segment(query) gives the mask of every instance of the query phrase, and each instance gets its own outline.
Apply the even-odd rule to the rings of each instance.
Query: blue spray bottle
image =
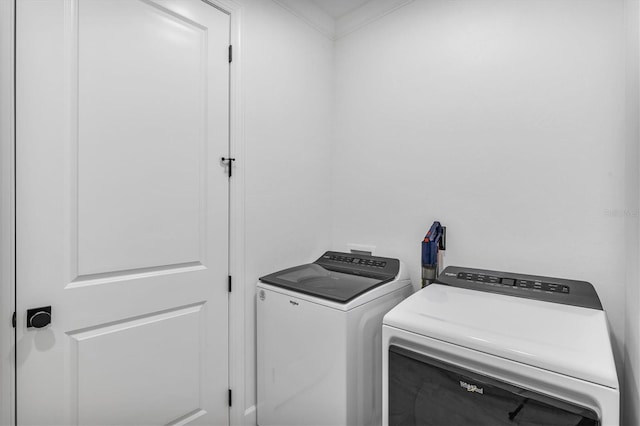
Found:
[[[438,257],[439,250],[445,250],[446,248],[445,243],[446,227],[441,226],[440,222],[435,221],[425,236],[422,245],[422,286],[423,288],[432,283],[437,277],[439,272]]]

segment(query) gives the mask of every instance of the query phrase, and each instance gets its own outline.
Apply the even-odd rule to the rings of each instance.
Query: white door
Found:
[[[228,177],[220,158],[228,153],[229,15],[200,0],[21,0],[17,2],[17,160],[17,419],[19,425],[101,425],[228,424]],[[43,328],[27,328],[27,309],[51,306],[51,324]],[[38,314],[35,323],[48,315]]]

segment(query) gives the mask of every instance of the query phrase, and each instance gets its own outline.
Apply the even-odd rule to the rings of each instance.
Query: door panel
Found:
[[[17,342],[18,424],[146,425],[165,424],[227,424],[228,354],[228,296],[226,286],[228,258],[228,178],[218,159],[228,152],[228,73],[229,15],[199,0],[150,1],[142,0],[24,0],[17,3],[17,301],[18,313]],[[26,328],[26,309],[52,305],[52,324],[42,329]]]
[[[203,404],[200,389],[201,379],[205,373],[202,363],[206,359],[202,350],[203,335],[202,330],[203,304],[181,308],[69,333],[70,341],[70,366],[72,375],[76,376],[71,389],[72,396],[71,401],[77,401],[78,425],[105,424],[100,419],[109,419],[110,424],[123,425],[138,425],[130,419],[143,419],[149,424],[166,424],[168,419],[176,419],[187,413],[199,413]],[[166,375],[162,368],[169,365],[180,366]],[[132,383],[128,378],[138,376],[145,378]]]
[[[79,149],[76,173],[78,177],[78,271],[81,276],[203,261],[200,237],[204,237],[206,209],[206,91],[207,29],[152,3],[131,0],[119,2],[117,9],[110,3],[91,1],[81,4],[79,10],[78,143]]]

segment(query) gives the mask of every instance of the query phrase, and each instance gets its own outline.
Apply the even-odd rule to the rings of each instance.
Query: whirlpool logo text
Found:
[[[460,386],[465,389],[469,392],[473,392],[481,394],[485,394],[483,388],[479,388],[475,385],[467,383],[463,381],[460,381]]]

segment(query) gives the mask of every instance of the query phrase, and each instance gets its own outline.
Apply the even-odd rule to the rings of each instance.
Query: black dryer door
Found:
[[[389,426],[462,426],[467,425],[506,426],[522,425],[539,426],[594,426],[599,424],[596,415],[593,411],[498,381],[396,346],[391,346],[389,350]]]

